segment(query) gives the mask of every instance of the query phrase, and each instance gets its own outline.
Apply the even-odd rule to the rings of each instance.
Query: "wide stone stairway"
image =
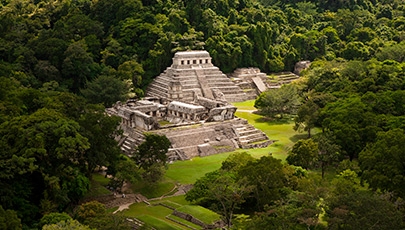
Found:
[[[267,136],[261,131],[255,128],[251,125],[247,123],[246,124],[240,123],[242,124],[234,124],[233,127],[235,131],[237,137],[238,143],[240,148],[246,149],[251,148],[258,148],[267,147],[271,142]]]

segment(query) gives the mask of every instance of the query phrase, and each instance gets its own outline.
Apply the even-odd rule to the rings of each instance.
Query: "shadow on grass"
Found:
[[[173,182],[169,181],[163,181],[165,182],[161,182],[154,184],[150,184],[143,182],[136,183],[132,184],[131,188],[133,192],[138,193],[140,193],[149,199],[154,198],[160,197],[168,193],[173,189],[175,185]]]
[[[302,133],[300,134],[296,134],[292,136],[289,138],[291,141],[295,143],[296,142],[299,140],[304,139],[308,139],[308,134],[306,133]]]

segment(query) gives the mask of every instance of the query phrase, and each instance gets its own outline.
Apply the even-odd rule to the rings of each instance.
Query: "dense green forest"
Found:
[[[208,174],[197,182],[187,198],[222,214],[226,223],[236,229],[404,229],[405,199],[405,72],[405,2],[398,0],[316,0],[310,1],[282,0],[115,0],[0,0],[0,229],[39,228],[47,223],[43,217],[69,219],[55,213],[71,210],[88,191],[93,170],[101,166],[108,166],[109,173],[116,176],[118,181],[150,178],[153,167],[161,177],[160,166],[140,167],[142,162],[134,162],[122,157],[113,136],[117,134],[118,118],[104,116],[104,108],[129,97],[142,97],[148,84],[170,64],[174,53],[179,50],[204,49],[211,54],[214,64],[227,74],[239,67],[257,67],[266,73],[293,70],[295,62],[303,60],[313,61],[311,67],[303,72],[299,82],[272,92],[264,92],[256,102],[256,106],[265,116],[277,118],[294,114],[296,131],[306,131],[310,138],[298,141],[291,150],[286,164],[272,158],[251,159],[243,154],[228,159],[219,170]],[[332,168],[340,175],[329,185],[324,187],[324,181],[312,178],[309,170],[319,170],[323,173]],[[235,219],[232,215],[236,211],[252,215],[248,218],[242,215]],[[311,129],[320,127],[320,134],[311,135]],[[88,223],[81,217],[79,209],[76,220]],[[71,225],[81,225],[75,220],[70,220]]]

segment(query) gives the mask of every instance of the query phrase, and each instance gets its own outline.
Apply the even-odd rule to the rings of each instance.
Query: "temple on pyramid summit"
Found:
[[[154,80],[149,86],[145,95],[152,97],[157,97],[171,101],[179,101],[188,103],[194,101],[196,95],[198,96],[210,99],[215,99],[218,94],[223,95],[223,99],[229,102],[246,101],[246,95],[241,88],[236,85],[217,67],[212,64],[211,59],[212,59],[207,51],[200,50],[202,51],[186,51],[174,53],[173,64],[157,77]]]
[[[117,138],[122,151],[128,155],[132,154],[135,147],[144,141],[144,132],[164,135],[172,142],[168,154],[169,160],[184,160],[199,156],[203,156],[232,151],[239,148],[259,148],[268,146],[271,142],[265,134],[251,125],[245,120],[234,116],[237,108],[229,103],[249,99],[242,89],[212,64],[210,54],[206,51],[185,51],[175,53],[172,65],[153,80],[146,92],[146,97],[140,100],[129,100],[125,103],[118,102],[111,108],[107,108],[107,113],[121,117],[120,127],[123,131],[123,135]],[[239,76],[245,75],[257,80],[259,72],[255,69],[241,72]]]

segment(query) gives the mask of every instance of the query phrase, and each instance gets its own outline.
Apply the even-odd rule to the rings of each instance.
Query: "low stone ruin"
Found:
[[[259,68],[237,68],[233,73],[229,74],[229,75],[233,82],[243,90],[247,96],[246,95],[247,100],[251,100],[256,99],[257,96],[261,93],[268,89],[268,88],[265,83],[267,78],[266,74],[261,72]]]
[[[305,61],[301,61],[296,63],[294,69],[294,73],[298,75],[304,70],[310,67],[311,62],[307,60]]]
[[[282,85],[291,83],[293,81],[299,79],[299,75],[291,72],[286,72],[274,73],[268,76],[264,73],[260,72],[260,69],[256,68],[239,68],[229,75],[234,83],[242,89],[246,94],[246,99],[250,100],[254,99],[263,92],[270,89],[276,89],[281,87]]]
[[[128,155],[132,154],[135,147],[144,141],[144,132],[148,132],[166,136],[172,142],[172,147],[169,151],[169,160],[183,160],[198,156],[205,156],[219,153],[232,151],[238,148],[255,148],[267,146],[270,142],[267,136],[259,130],[248,124],[246,120],[235,117],[236,107],[206,98],[202,98],[197,96],[195,101],[202,104],[190,104],[177,101],[173,101],[166,105],[155,102],[156,98],[147,98],[137,101],[129,101],[125,104],[119,103],[115,104],[113,108],[106,109],[109,114],[121,117],[122,121],[120,127],[125,132],[119,142],[122,150]]]

